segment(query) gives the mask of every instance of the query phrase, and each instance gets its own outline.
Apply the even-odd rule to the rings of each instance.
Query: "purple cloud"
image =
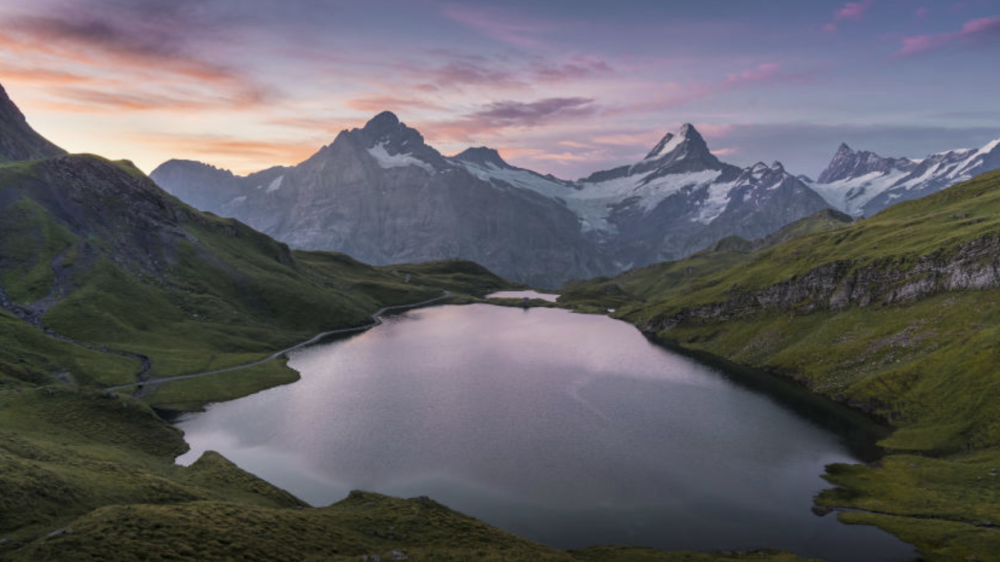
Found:
[[[848,2],[835,12],[834,17],[835,20],[851,19],[852,20],[862,20],[872,4],[872,0],[864,0],[860,2]]]
[[[538,36],[544,33],[548,26],[537,22],[531,22],[523,18],[516,18],[493,9],[480,9],[459,5],[451,5],[444,8],[443,15],[452,20],[476,31],[488,37],[523,48],[532,49],[540,47],[542,43]]]
[[[732,73],[728,74],[724,85],[733,85],[741,83],[754,82],[762,82],[771,80],[782,77],[780,65],[775,63],[763,63],[754,68],[737,73]]]
[[[440,87],[452,87],[465,85],[480,86],[488,86],[494,88],[516,88],[525,87],[524,83],[516,79],[512,73],[506,70],[497,68],[491,65],[481,63],[470,60],[453,60],[435,68],[420,72],[421,76],[430,83]]]
[[[593,114],[597,108],[594,104],[594,100],[589,98],[572,97],[570,98],[550,98],[528,103],[512,101],[502,101],[489,104],[483,109],[470,115],[474,119],[494,123],[505,127],[514,126],[534,126],[545,122],[553,118],[578,117]]]
[[[567,98],[549,98],[531,102],[509,101],[500,101],[487,104],[480,109],[455,120],[431,122],[420,125],[421,130],[428,131],[428,136],[448,141],[466,141],[475,135],[492,134],[508,128],[533,128],[569,119],[576,119],[596,114],[600,109],[593,98],[571,97]]]
[[[577,57],[566,63],[556,64],[545,61],[536,61],[532,66],[532,74],[539,80],[549,82],[561,82],[589,78],[612,73],[613,71],[610,65],[602,59],[591,57]]]
[[[59,15],[17,15],[5,18],[2,22],[7,30],[2,46],[9,52],[17,53],[26,65],[41,70],[55,58],[70,62],[78,69],[85,68],[117,75],[99,86],[95,79],[93,88],[53,88],[51,92],[64,101],[53,103],[49,107],[83,111],[89,106],[98,112],[114,109],[129,111],[230,106],[244,108],[258,106],[274,99],[276,91],[259,85],[253,78],[231,66],[219,63],[205,57],[192,47],[193,37],[211,29],[211,25],[194,22],[182,26],[178,15],[163,14],[164,22],[154,18],[141,18],[128,11],[106,14],[93,6],[84,3]],[[64,85],[67,79],[50,69],[50,85]],[[31,79],[39,83],[46,77],[39,72]],[[110,83],[115,86],[114,91],[103,91]]]
[[[920,54],[955,44],[974,45],[1000,40],[1000,15],[972,20],[965,23],[960,31],[953,33],[914,36],[903,38],[901,47],[894,55],[894,57],[903,57]]]

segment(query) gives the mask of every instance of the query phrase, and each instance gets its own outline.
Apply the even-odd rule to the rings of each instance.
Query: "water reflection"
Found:
[[[827,463],[856,461],[865,455],[878,428],[861,417],[788,384],[753,373],[723,371],[651,343],[630,325],[606,318],[550,309],[521,310],[483,305],[437,307],[410,312],[356,337],[302,350],[289,363],[303,374],[300,382],[220,405],[179,422],[193,450],[180,461],[191,462],[205,449],[219,450],[238,464],[319,506],[338,500],[355,488],[403,496],[428,495],[454,508],[531,539],[566,549],[611,543],[698,550],[780,548],[832,560],[904,560],[912,557],[912,548],[875,528],[840,525],[834,517],[818,518],[810,513],[811,497],[826,486],[819,476]]]

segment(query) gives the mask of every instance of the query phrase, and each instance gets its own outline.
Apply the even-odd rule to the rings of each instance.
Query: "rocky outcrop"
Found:
[[[846,143],[842,143],[828,166],[819,176],[818,183],[831,183],[847,179],[859,177],[874,173],[885,174],[898,170],[909,172],[917,167],[917,163],[907,158],[890,158],[882,157],[875,153],[867,151],[853,151]]]
[[[65,154],[65,151],[47,140],[31,128],[24,116],[17,107],[9,98],[5,90],[0,85],[0,162],[10,161],[34,160]]]
[[[940,250],[915,260],[893,259],[864,263],[849,261],[836,261],[821,265],[806,273],[756,291],[746,291],[734,286],[725,301],[680,310],[665,316],[653,318],[642,328],[644,332],[657,333],[686,322],[723,322],[776,311],[806,314],[821,310],[838,310],[851,306],[862,307],[912,302],[941,292],[1000,288],[1000,235],[989,235],[960,245],[950,250]]]

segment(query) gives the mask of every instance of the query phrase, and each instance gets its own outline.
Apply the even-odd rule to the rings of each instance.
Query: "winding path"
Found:
[[[139,397],[145,396],[161,384],[172,381],[191,379],[240,370],[265,364],[286,354],[317,342],[332,335],[364,331],[382,324],[382,315],[391,311],[415,308],[424,306],[451,297],[453,293],[447,290],[443,290],[443,295],[417,303],[384,307],[372,314],[372,322],[365,325],[322,332],[303,342],[276,352],[262,359],[248,363],[210,371],[175,376],[141,379],[134,383],[107,387],[108,391],[113,391],[136,388],[134,396]]]
[[[41,300],[26,306],[15,303],[0,285],[0,308],[12,314],[19,319],[40,330],[48,337],[97,352],[125,357],[138,360],[141,366],[136,375],[138,381],[146,381],[152,369],[152,360],[145,355],[114,348],[99,344],[86,342],[69,337],[45,326],[41,319],[45,312],[58,301],[53,296],[55,290],[48,296]],[[73,379],[63,380],[65,385]]]

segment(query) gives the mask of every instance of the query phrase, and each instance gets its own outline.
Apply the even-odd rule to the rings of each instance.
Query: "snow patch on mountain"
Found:
[[[668,174],[652,178],[659,170],[655,169],[645,173],[621,177],[599,182],[581,182],[582,189],[573,193],[567,200],[568,205],[582,217],[584,229],[613,230],[607,220],[611,212],[613,205],[626,202],[636,206],[644,212],[649,212],[671,195],[675,194],[686,188],[696,189],[713,183],[723,172],[719,170],[707,170],[690,173]]]
[[[269,193],[277,191],[281,186],[285,175],[280,175],[271,182],[265,191]]]
[[[419,167],[433,174],[435,171],[431,165],[415,157],[409,153],[390,154],[386,148],[387,142],[383,141],[366,150],[376,161],[381,168],[385,169],[415,166]]]
[[[694,220],[704,225],[708,225],[724,212],[729,203],[731,191],[738,185],[738,181],[723,183],[713,183],[708,186],[707,197],[698,215]]]
[[[518,168],[508,167],[499,167],[491,162],[481,164],[464,161],[459,161],[467,170],[479,179],[489,182],[495,185],[500,181],[515,187],[536,192],[546,197],[555,199],[571,197],[575,189],[565,184],[530,171]]]
[[[653,160],[658,159],[674,151],[687,139],[680,135],[674,135],[670,134],[668,140],[660,145],[658,150],[650,153],[644,160]]]
[[[858,177],[845,179],[825,184],[817,183],[808,183],[806,184],[822,196],[832,207],[854,216],[862,215],[862,208],[876,196],[893,187],[898,181],[907,176],[909,172],[898,170],[894,170],[887,173],[874,172]]]

